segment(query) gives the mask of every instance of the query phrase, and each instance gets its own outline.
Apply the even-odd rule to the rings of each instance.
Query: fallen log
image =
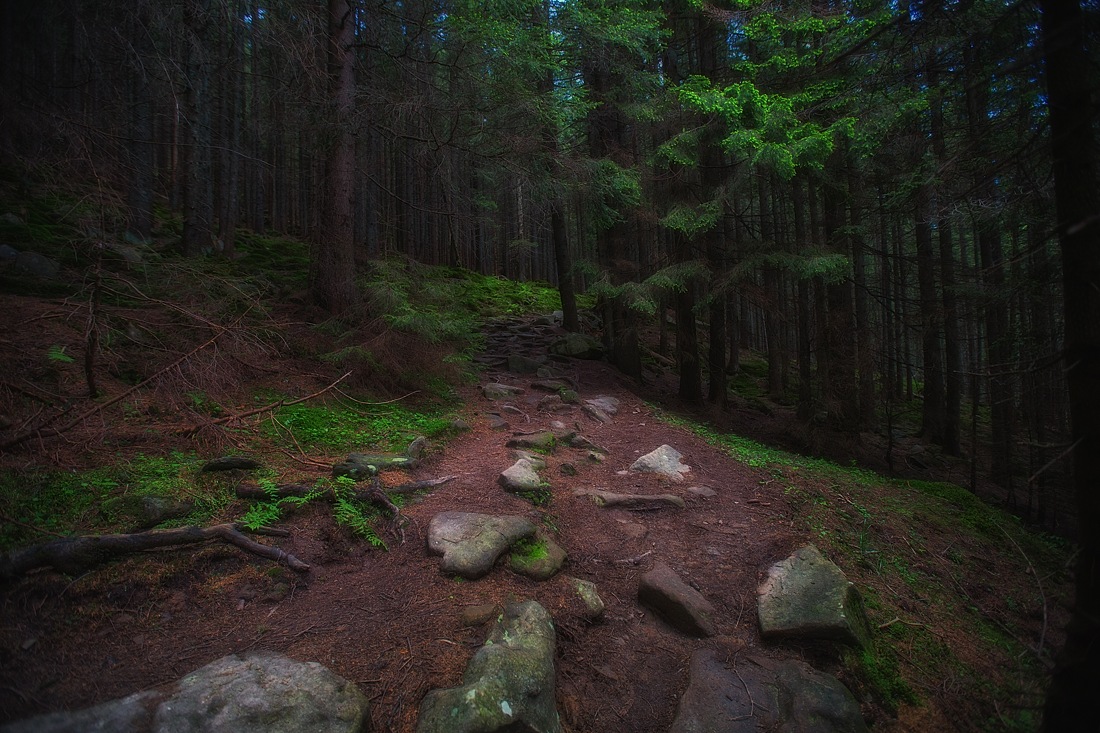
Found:
[[[78,575],[113,558],[146,550],[197,544],[215,540],[236,546],[252,554],[285,564],[295,571],[306,572],[311,566],[277,547],[261,544],[244,535],[237,524],[226,523],[207,527],[193,526],[128,534],[93,535],[62,538],[5,553],[0,556],[0,581],[11,581],[34,569],[46,567],[71,575]]]

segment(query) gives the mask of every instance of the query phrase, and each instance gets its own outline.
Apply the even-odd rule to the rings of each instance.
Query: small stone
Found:
[[[536,464],[526,458],[520,458],[515,464],[502,472],[498,478],[499,485],[507,491],[514,493],[518,493],[537,490],[541,485],[542,481],[537,472]]]
[[[559,571],[567,558],[567,552],[550,538],[539,535],[533,540],[516,544],[510,556],[510,566],[513,571],[537,581],[546,581]]]
[[[605,611],[605,605],[598,593],[597,586],[590,581],[572,577],[565,578],[572,584],[578,596],[583,603],[586,609],[585,617],[592,622],[602,617]]]
[[[472,428],[469,423],[462,419],[459,418],[452,421],[450,425],[451,430],[458,432],[468,432],[472,430]]]
[[[14,267],[17,272],[44,279],[54,279],[60,272],[60,264],[45,256],[34,252],[22,251],[14,259]]]
[[[717,492],[712,488],[704,486],[693,486],[686,489],[686,492],[700,498],[712,498],[717,496]]]
[[[657,473],[677,482],[683,481],[683,474],[690,471],[690,467],[680,462],[682,455],[679,451],[666,444],[637,459],[630,467],[630,471]]]
[[[508,371],[518,374],[535,374],[539,369],[543,367],[543,362],[518,354],[509,354],[507,358],[507,367]]]
[[[696,590],[685,584],[673,570],[663,563],[657,563],[653,569],[642,576],[638,592],[639,602],[655,611],[673,627],[691,636],[704,637],[714,636],[715,630],[713,619],[715,612],[714,606]]]
[[[482,604],[463,607],[461,614],[461,622],[463,626],[470,627],[479,626],[491,620],[499,614],[500,606],[493,604]]]
[[[571,463],[563,463],[559,466],[559,470],[562,475],[569,476],[576,476],[578,472],[575,466]]]

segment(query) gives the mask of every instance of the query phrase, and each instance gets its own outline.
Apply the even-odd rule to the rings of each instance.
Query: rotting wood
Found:
[[[233,545],[248,552],[286,565],[295,571],[304,572],[310,570],[310,565],[276,547],[261,544],[247,537],[238,524],[227,523],[206,527],[193,526],[128,534],[92,535],[63,538],[0,554],[0,580],[7,581],[14,580],[37,568],[50,567],[57,571],[72,575],[78,575],[114,558],[146,550],[191,545],[216,540]]]

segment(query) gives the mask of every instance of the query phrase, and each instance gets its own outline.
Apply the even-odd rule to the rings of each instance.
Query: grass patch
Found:
[[[666,422],[686,428],[758,472],[761,486],[780,493],[788,509],[782,514],[859,586],[875,634],[871,650],[846,652],[844,659],[857,687],[894,713],[901,705],[937,704],[967,730],[1036,730],[1052,643],[1047,634],[1064,623],[1064,606],[1073,591],[1067,567],[1070,549],[1063,541],[1027,529],[1018,519],[954,484],[890,479],[863,469],[790,453],[655,410]],[[1039,640],[1045,638],[1042,660],[1036,653]]]
[[[218,475],[197,473],[202,462],[192,453],[173,452],[166,455],[155,456],[139,454],[117,464],[77,472],[57,471],[8,471],[0,476],[0,513],[21,523],[0,523],[0,550],[46,541],[53,534],[101,533],[130,531],[141,518],[141,501],[144,496],[193,503],[191,514],[170,524],[202,524],[222,512],[234,498],[226,479]]]
[[[397,452],[404,451],[415,437],[422,435],[430,439],[444,435],[450,428],[451,421],[445,417],[441,409],[428,407],[429,412],[420,412],[398,404],[364,407],[336,404],[303,403],[280,408],[264,423],[263,432],[266,437],[278,439],[288,432],[301,447],[339,451],[368,449]]]

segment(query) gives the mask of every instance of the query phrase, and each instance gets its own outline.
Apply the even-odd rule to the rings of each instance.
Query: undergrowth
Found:
[[[654,409],[663,420],[688,429],[760,474],[760,487],[776,492],[789,509],[784,514],[859,586],[873,627],[878,627],[871,649],[846,652],[843,660],[863,691],[892,713],[902,705],[920,705],[930,697],[948,701],[966,728],[977,730],[1035,730],[1052,649],[1047,633],[1056,626],[1051,616],[1059,609],[1058,594],[1069,594],[1068,548],[1062,540],[1029,530],[1017,517],[989,505],[965,489],[950,483],[892,479],[861,468],[794,454]]]

